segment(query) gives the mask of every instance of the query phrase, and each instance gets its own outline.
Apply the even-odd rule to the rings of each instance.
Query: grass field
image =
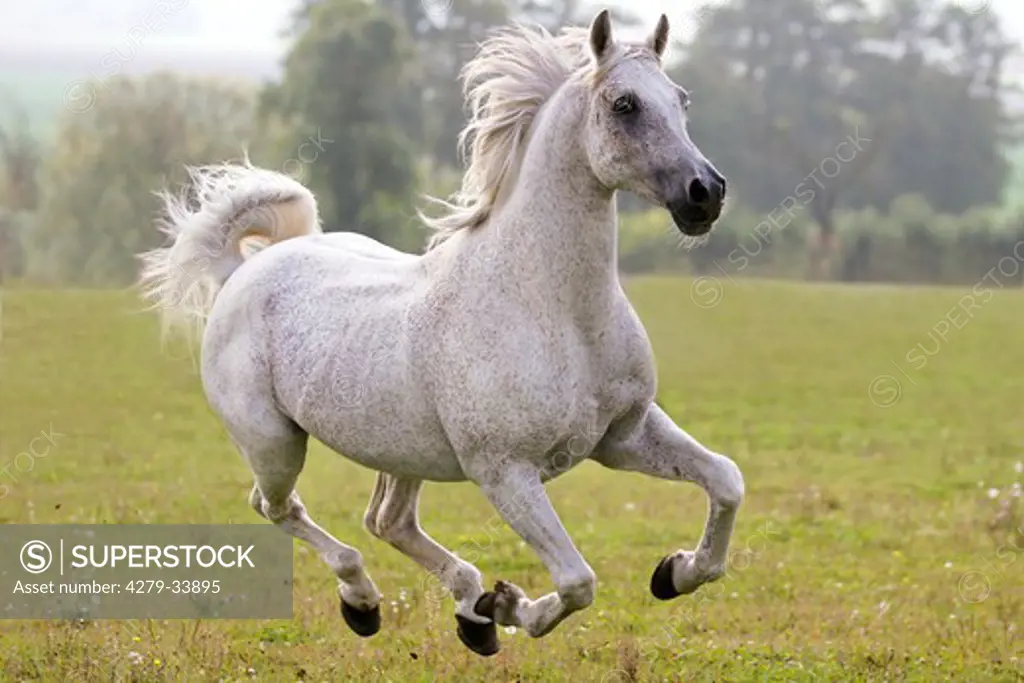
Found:
[[[421,569],[360,528],[373,476],[316,445],[298,487],[315,519],[362,551],[368,569],[385,595],[384,629],[372,639],[359,639],[340,621],[331,572],[296,543],[293,621],[0,622],[0,681],[219,680],[302,681],[647,681],[1023,680],[1024,533],[1020,508],[999,509],[1011,495],[1024,454],[1021,401],[1024,390],[1024,293],[999,289],[967,314],[954,312],[966,290],[819,286],[743,281],[712,291],[702,282],[693,301],[689,280],[642,277],[627,286],[653,340],[659,363],[661,403],[694,436],[734,458],[746,473],[747,494],[734,538],[732,566],[722,581],[666,604],[648,594],[649,575],[664,553],[697,542],[705,514],[705,495],[695,487],[612,473],[587,463],[550,485],[553,502],[600,579],[596,603],[541,640],[499,631],[503,652],[486,660],[469,653],[457,640],[451,599],[439,603]],[[126,293],[11,291],[4,293],[0,363],[0,467],[8,466],[0,517],[4,523],[258,523],[246,500],[252,480],[205,405],[191,360],[158,350],[156,322]],[[427,485],[422,513],[424,527],[450,548],[475,540],[491,551],[478,565],[488,581],[510,579],[535,596],[550,589],[544,567],[506,527],[492,537],[484,523],[495,515],[471,485]],[[10,465],[41,430],[60,433],[51,452],[19,470]]]

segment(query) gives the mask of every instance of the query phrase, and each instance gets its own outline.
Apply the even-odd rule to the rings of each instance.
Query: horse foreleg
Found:
[[[633,422],[617,425],[600,445],[592,458],[610,469],[637,472],[664,479],[694,482],[704,489],[709,499],[708,514],[702,538],[694,551],[679,550],[667,556],[659,563],[652,576],[650,588],[655,597],[664,600],[694,592],[700,585],[721,578],[726,572],[727,555],[736,515],[744,496],[744,481],[740,470],[731,459],[706,448],[677,426],[660,407],[652,403],[647,411],[636,415]]]
[[[536,600],[530,600],[520,588],[499,580],[493,592],[488,592],[477,602],[475,612],[493,618],[498,624],[523,627],[532,637],[543,637],[572,613],[587,607],[593,602],[596,588],[596,575],[574,545],[552,506],[543,486],[538,470],[513,463],[503,463],[476,480],[485,495],[504,520],[534,551],[545,564],[551,575],[557,590]]]

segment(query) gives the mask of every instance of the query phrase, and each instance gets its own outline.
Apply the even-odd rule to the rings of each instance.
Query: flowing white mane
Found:
[[[588,28],[568,27],[555,37],[542,27],[514,24],[499,30],[482,42],[478,53],[461,71],[464,95],[470,112],[469,120],[459,136],[460,153],[469,160],[461,188],[447,200],[429,197],[430,201],[443,207],[443,215],[432,219],[420,213],[421,218],[434,232],[427,249],[434,248],[458,230],[477,227],[488,219],[504,180],[511,175],[536,114],[548,99],[571,77],[581,73],[594,62],[588,47]],[[601,66],[603,72],[620,60],[611,58]],[[620,50],[618,57],[624,57],[633,50]]]

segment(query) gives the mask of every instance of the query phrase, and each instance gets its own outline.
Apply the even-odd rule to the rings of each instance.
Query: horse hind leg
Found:
[[[428,578],[451,593],[456,602],[456,615],[459,637],[465,645],[478,654],[485,656],[496,654],[500,648],[494,620],[476,613],[474,608],[484,593],[481,574],[478,569],[435,541],[420,527],[418,517],[418,504],[423,481],[380,473],[377,478],[374,490],[364,518],[364,524],[371,534],[387,543],[420,565],[429,572]]]
[[[237,431],[234,440],[253,471],[255,483],[248,500],[256,512],[293,536],[310,544],[338,578],[342,616],[353,631],[364,638],[373,635],[380,630],[380,592],[364,569],[361,552],[341,542],[314,522],[294,488],[305,461],[308,435],[290,423],[289,428],[267,437],[265,424],[261,429],[263,435],[259,438],[238,439]]]

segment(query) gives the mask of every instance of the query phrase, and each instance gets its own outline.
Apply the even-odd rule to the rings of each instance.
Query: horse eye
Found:
[[[612,109],[614,113],[622,115],[632,113],[636,108],[635,100],[632,95],[624,95],[619,97],[613,102]]]

